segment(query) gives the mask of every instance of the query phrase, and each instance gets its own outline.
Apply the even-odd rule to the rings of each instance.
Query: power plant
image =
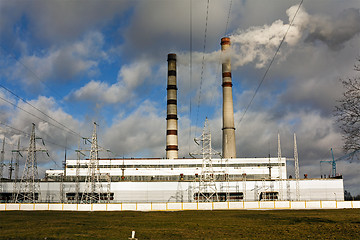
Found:
[[[321,178],[311,179],[299,177],[299,166],[297,154],[296,138],[294,134],[294,155],[289,159],[281,155],[280,137],[278,137],[278,157],[248,158],[236,158],[236,150],[233,101],[232,92],[231,63],[229,55],[225,53],[230,47],[230,38],[224,36],[221,40],[221,50],[224,54],[222,65],[223,110],[222,141],[222,151],[221,156],[214,157],[211,148],[211,136],[206,123],[202,136],[197,140],[201,147],[200,158],[190,158],[186,159],[178,157],[177,75],[176,54],[168,54],[166,136],[166,158],[98,158],[99,149],[96,131],[96,122],[91,140],[91,150],[88,158],[83,159],[84,152],[78,150],[78,159],[66,159],[64,170],[46,170],[45,178],[41,179],[37,177],[36,161],[35,128],[33,128],[27,160],[26,173],[22,178],[10,179],[2,178],[0,193],[1,202],[30,203],[56,202],[71,203],[127,203],[212,202],[280,201],[337,200],[344,200],[343,178]],[[295,177],[288,177],[287,163],[290,159],[295,161]]]

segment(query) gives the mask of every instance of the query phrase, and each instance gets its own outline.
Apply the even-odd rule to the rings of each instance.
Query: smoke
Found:
[[[245,30],[241,29],[237,29],[230,36],[232,47],[226,52],[222,54],[218,51],[205,54],[205,61],[215,63],[219,61],[219,56],[226,57],[231,54],[233,70],[250,63],[255,63],[255,68],[262,68],[266,66],[273,57],[287,30],[289,29],[284,42],[284,45],[278,55],[283,62],[295,49],[305,45],[321,43],[326,45],[331,50],[336,51],[342,48],[344,43],[356,36],[360,31],[360,16],[359,9],[350,8],[344,10],[336,17],[321,15],[312,15],[308,14],[303,6],[301,6],[294,20],[293,25],[289,28],[289,24],[293,19],[296,12],[299,6],[295,5],[286,10],[289,22],[285,23],[281,20],[277,20],[269,25],[257,26],[251,27]],[[204,54],[199,52],[193,52],[193,63],[201,63]],[[188,53],[179,54],[179,63],[184,64],[189,58]]]
[[[303,7],[300,7],[295,19],[284,41],[288,46],[293,47],[296,45],[304,43],[314,43],[319,41],[325,44],[332,50],[338,50],[342,48],[343,44],[351,39],[360,32],[360,17],[359,10],[352,8],[344,10],[335,19],[329,16],[309,15]],[[258,27],[252,27],[245,30],[237,30],[234,34],[230,36],[232,43],[232,55],[233,59],[232,66],[235,68],[252,62],[256,63],[256,68],[262,68],[270,61],[283,38],[299,6],[295,4],[286,11],[289,21],[287,24],[280,20],[277,20],[270,25],[266,25]],[[283,60],[292,52],[290,48],[279,52]]]
[[[359,9],[350,8],[342,11],[338,16],[338,17],[333,19],[327,16],[315,16],[311,18],[310,24],[308,27],[309,34],[304,41],[313,43],[317,41],[320,41],[326,44],[330,49],[334,50],[338,50],[342,48],[344,43],[352,38],[360,32],[360,16]]]

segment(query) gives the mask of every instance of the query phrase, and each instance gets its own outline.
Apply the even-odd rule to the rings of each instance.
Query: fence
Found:
[[[254,202],[201,202],[197,203],[183,202],[153,203],[129,203],[79,204],[55,203],[0,203],[0,211],[47,211],[45,210],[54,211],[171,211],[194,210],[254,210],[262,210],[299,209],[331,209],[360,208],[360,201],[258,201]]]

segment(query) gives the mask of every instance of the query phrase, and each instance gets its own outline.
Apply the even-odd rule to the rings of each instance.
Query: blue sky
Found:
[[[64,125],[84,136],[91,136],[93,120],[99,123],[99,143],[117,156],[136,157],[165,157],[166,93],[167,54],[173,52],[178,55],[178,88],[179,140],[180,156],[185,157],[197,147],[191,140],[200,133],[205,117],[209,118],[214,148],[221,150],[221,93],[220,39],[225,35],[230,37],[232,42],[232,68],[237,152],[239,157],[277,156],[277,132],[281,133],[283,154],[291,159],[293,152],[292,133],[297,132],[301,172],[313,177],[320,177],[319,160],[330,159],[329,149],[333,147],[338,158],[343,155],[341,134],[334,123],[332,112],[343,91],[339,79],[355,75],[353,67],[359,54],[360,20],[358,0],[337,1],[333,0],[305,1],[300,10],[265,80],[243,120],[240,119],[279,44],[300,1],[291,0],[261,1],[236,1],[210,0],[204,56],[204,42],[207,1],[193,0],[183,1],[167,0],[133,1],[41,1],[10,1],[0,0],[0,82],[4,86]],[[37,123],[37,134],[56,144],[47,144],[54,160],[39,159],[39,168],[58,168],[63,158],[63,148],[76,149],[78,138],[60,127],[53,127],[56,123],[2,88],[0,92],[0,121],[19,130],[30,132],[31,122]],[[345,188],[358,193],[359,163],[338,163],[338,171],[345,175]],[[6,136],[7,149],[11,149],[19,137],[26,147],[27,137],[1,124],[0,137]],[[39,117],[34,117],[3,100],[7,100]],[[190,40],[192,44],[192,74],[190,78]],[[200,96],[201,69],[203,55],[205,59]],[[324,173],[330,173],[330,166],[324,166]],[[190,11],[192,20],[190,29]]]

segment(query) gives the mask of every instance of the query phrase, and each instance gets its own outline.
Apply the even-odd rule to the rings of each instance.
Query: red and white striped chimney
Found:
[[[170,53],[168,56],[168,69],[167,92],[167,119],[166,117],[167,122],[166,143],[166,159],[174,159],[178,158],[178,136],[177,131],[178,133],[177,102],[177,91],[176,68],[176,54]]]
[[[230,46],[230,38],[225,37],[221,39],[221,49],[223,58],[222,67],[222,77],[223,99],[223,125],[222,132],[223,130],[222,145],[222,150],[223,158],[236,158],[235,130],[234,123],[233,99],[232,94],[232,89],[231,66],[230,55],[225,53]]]

